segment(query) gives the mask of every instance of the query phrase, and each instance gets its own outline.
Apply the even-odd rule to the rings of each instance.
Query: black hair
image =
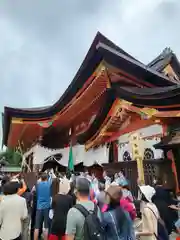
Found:
[[[90,192],[90,183],[87,179],[83,177],[80,177],[76,179],[76,188],[78,192],[81,196],[88,196]]]
[[[43,181],[47,181],[48,179],[48,174],[46,173],[42,173],[41,176],[41,180]]]
[[[99,181],[98,187],[99,185],[99,191],[104,191],[105,189],[105,184],[100,182]]]
[[[105,184],[106,183],[105,179],[101,178],[100,180],[99,178],[99,183]]]
[[[4,195],[9,195],[16,194],[18,191],[19,187],[19,183],[17,182],[7,182],[3,187],[3,191]]]
[[[1,186],[3,187],[3,185],[4,185],[11,180],[10,179],[8,176],[4,176],[1,182]]]
[[[84,197],[89,196],[90,192],[90,190],[89,189],[83,190],[79,190],[79,188],[77,192],[80,193],[78,194]]]
[[[142,194],[141,201],[148,202],[149,202],[143,193],[140,194]]]
[[[130,191],[129,185],[120,186],[122,187],[122,188],[127,190]]]
[[[157,178],[156,183],[155,185],[158,186],[159,184],[159,186],[163,185],[163,181],[162,178]]]

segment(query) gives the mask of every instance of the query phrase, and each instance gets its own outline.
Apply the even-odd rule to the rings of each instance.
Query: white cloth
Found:
[[[13,178],[12,177],[11,182],[18,182],[19,184],[19,179],[17,178]]]
[[[96,149],[91,149],[86,152],[85,151],[84,158],[84,166],[88,166],[87,167],[91,166],[96,163],[100,165],[107,163],[108,163],[109,159],[109,148],[106,147],[106,145],[103,146]]]
[[[104,163],[108,163],[109,157],[109,150],[110,149],[105,146],[100,147],[96,149],[91,149],[88,151],[85,150],[85,146],[83,145],[74,145],[72,149],[73,153],[73,157],[74,165],[78,164],[82,162],[84,163],[84,166],[91,166],[96,163],[100,164],[100,165]],[[36,144],[30,151],[26,152],[23,156],[24,161],[25,163],[25,158],[30,155],[29,154],[33,153],[33,164],[43,164],[51,158],[58,162],[60,164],[64,166],[68,166],[69,153],[70,147],[65,148],[61,149],[55,149],[55,150],[43,147],[43,146]],[[55,154],[61,154],[62,156],[61,160],[56,160]]]
[[[49,212],[49,217],[52,221],[54,214],[54,213],[53,209],[50,209]]]
[[[0,239],[7,240],[14,239],[20,236],[22,228],[22,222],[20,222],[26,218],[27,218],[28,214],[27,210],[26,201],[25,199],[21,197],[16,194],[12,194],[14,195],[8,195],[3,197],[3,199],[0,204]]]

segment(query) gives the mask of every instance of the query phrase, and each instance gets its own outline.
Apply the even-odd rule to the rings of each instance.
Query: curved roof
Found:
[[[100,63],[103,60],[115,67],[124,69],[128,72],[132,72],[132,74],[140,78],[145,80],[143,81],[149,81],[158,86],[165,86],[163,85],[169,86],[173,84],[171,80],[164,76],[152,68],[143,64],[137,60],[129,54],[120,48],[100,33],[98,32],[84,60],[74,78],[64,93],[56,103],[51,106],[46,107],[34,108],[17,108],[5,107],[5,112],[9,112],[12,116],[19,117],[26,117],[30,118],[30,117],[45,118],[58,112],[69,102],[82,87],[87,80],[92,74]]]
[[[171,49],[172,48],[165,48],[160,55],[157,56],[154,60],[150,62],[147,66],[153,69],[154,69],[159,72],[163,72],[164,69],[170,64],[175,72],[176,76],[177,75],[179,79],[180,77],[180,64],[176,55]]]
[[[98,54],[98,44],[101,43],[105,45],[130,58],[137,62],[140,62],[134,58],[129,54],[116,45],[99,32],[98,32],[85,58],[74,78],[64,93],[56,103],[51,106],[46,107],[34,108],[17,108],[5,107],[5,112],[10,112],[17,117],[26,117],[26,114],[29,118],[31,113],[35,117],[47,117],[50,110],[52,115],[61,110],[75,95],[82,87],[86,81],[92,74],[95,70],[101,61],[102,61],[103,57],[99,52]]]
[[[160,111],[180,111],[180,85],[174,85],[176,86],[172,86],[160,88],[144,88],[128,87],[130,88],[124,87],[116,87],[116,96],[129,102],[132,102],[135,106],[146,107],[153,107]]]
[[[153,86],[160,87],[167,86],[171,86],[175,84],[167,77],[159,73],[155,70],[145,65],[134,58],[116,45],[100,33],[98,32],[84,60],[74,78],[71,83],[67,89],[57,102],[51,106],[47,107],[39,108],[20,109],[7,107],[4,108],[3,121],[3,144],[7,145],[8,137],[12,118],[30,119],[33,121],[48,120],[57,113],[61,113],[76,96],[78,94],[82,94],[83,89],[90,85],[94,79],[95,75],[93,75],[99,65],[102,61],[109,65],[107,67],[112,67],[124,71],[137,78],[149,83]]]

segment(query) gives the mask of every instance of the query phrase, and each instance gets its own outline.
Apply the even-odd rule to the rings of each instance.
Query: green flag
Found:
[[[69,154],[68,168],[68,171],[72,172],[73,170],[74,172],[74,165],[73,156],[73,152],[72,145],[70,145]]]

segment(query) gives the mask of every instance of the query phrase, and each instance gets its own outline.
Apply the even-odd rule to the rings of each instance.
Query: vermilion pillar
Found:
[[[169,150],[167,154],[168,160],[169,158],[172,162],[172,166],[171,164],[172,168],[172,170],[174,174],[176,186],[176,192],[179,192],[180,191],[179,187],[178,174],[177,176],[176,166],[173,153],[172,150]]]
[[[170,150],[167,152],[167,156],[169,160],[170,159],[172,163],[171,165],[175,180],[176,186],[176,192],[179,192],[179,184],[178,177],[177,173],[176,166],[174,158],[174,154],[173,154],[172,150]],[[168,126],[167,124],[163,124],[162,126],[163,128],[163,136],[167,136],[168,132]]]

